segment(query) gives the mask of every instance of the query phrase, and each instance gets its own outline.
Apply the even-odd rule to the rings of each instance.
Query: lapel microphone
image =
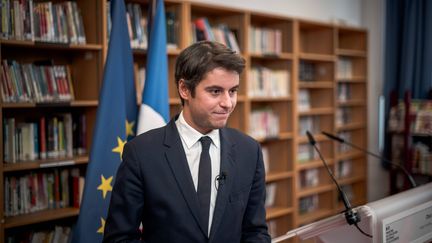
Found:
[[[342,138],[324,131],[322,131],[322,134],[333,140],[337,141],[342,144],[346,144],[349,146],[378,159],[389,165],[390,165],[402,171],[408,179],[410,183],[412,188],[416,188],[416,183],[414,179],[410,173],[404,167],[385,158],[381,156],[370,151],[360,147]]]
[[[349,225],[353,225],[354,224],[359,231],[363,234],[371,238],[372,238],[372,236],[364,232],[358,225],[358,224],[361,220],[360,216],[356,211],[352,209],[351,205],[345,193],[342,189],[337,181],[319,149],[316,145],[316,142],[312,134],[308,131],[306,131],[306,132],[309,142],[314,148],[318,154],[325,167],[326,168],[328,173],[336,186],[339,192],[339,194],[344,204],[345,208],[344,214],[346,221]]]
[[[225,181],[227,178],[227,173],[224,171],[223,171],[218,175],[217,175],[215,179],[216,179],[218,185],[220,186],[224,185]],[[216,189],[218,189],[218,187],[216,184]]]

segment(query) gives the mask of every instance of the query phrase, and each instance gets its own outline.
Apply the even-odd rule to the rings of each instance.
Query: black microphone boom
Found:
[[[345,218],[347,222],[350,226],[354,224],[359,231],[365,235],[369,237],[373,237],[372,236],[364,232],[359,228],[358,224],[361,220],[360,216],[358,214],[355,210],[353,210],[347,197],[345,193],[340,186],[328,165],[325,160],[321,152],[317,146],[316,147],[316,142],[312,134],[308,131],[306,131],[306,134],[309,140],[309,142],[314,148],[315,149],[328,172],[328,173],[333,181],[337,187],[340,196],[344,204],[345,208],[345,213],[344,211]]]
[[[354,144],[350,142],[345,140],[342,138],[326,132],[322,131],[322,135],[323,134],[331,139],[340,142],[338,143],[346,144],[352,147],[365,153],[381,160],[385,163],[390,165],[399,169],[405,174],[409,181],[412,187],[413,188],[417,187],[415,181],[412,176],[404,167],[385,158],[381,156],[369,151]]]

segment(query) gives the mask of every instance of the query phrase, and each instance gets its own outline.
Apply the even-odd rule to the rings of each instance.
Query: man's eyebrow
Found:
[[[213,86],[209,86],[205,87],[206,90],[213,89],[223,89],[221,90],[225,89],[221,86],[217,85],[211,85]],[[229,89],[229,90],[234,89],[238,89],[239,87],[239,85],[236,85],[230,88]]]

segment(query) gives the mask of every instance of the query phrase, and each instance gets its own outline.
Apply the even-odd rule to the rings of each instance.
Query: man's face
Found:
[[[195,96],[192,98],[191,91],[187,89],[182,79],[179,82],[179,92],[184,101],[183,114],[187,123],[195,129],[203,134],[207,133],[214,129],[218,129],[224,127],[226,124],[230,114],[234,110],[237,100],[237,93],[239,86],[239,74],[234,71],[229,71],[223,68],[215,68],[207,74],[201,82],[195,87]]]

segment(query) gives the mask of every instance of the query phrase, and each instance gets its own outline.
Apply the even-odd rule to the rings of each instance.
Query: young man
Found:
[[[105,227],[104,242],[131,241],[153,243],[181,243],[206,242],[225,243],[248,242],[270,242],[265,219],[265,174],[260,146],[255,140],[235,130],[225,127],[228,119],[236,104],[239,85],[239,77],[246,63],[243,58],[223,45],[215,42],[203,41],[194,44],[184,50],[177,59],[175,74],[176,83],[183,107],[183,111],[164,127],[152,130],[137,137],[125,145],[122,164],[118,170]],[[143,226],[142,234],[139,229],[141,222]]]

